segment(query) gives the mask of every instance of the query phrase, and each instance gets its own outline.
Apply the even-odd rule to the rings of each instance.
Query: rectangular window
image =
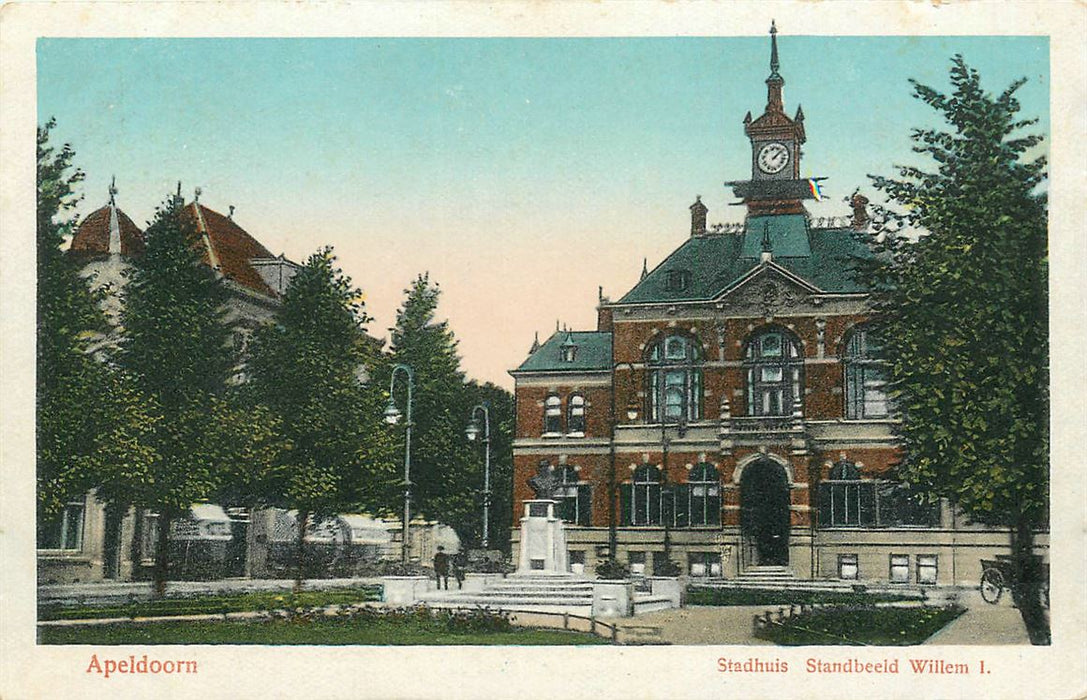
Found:
[[[859,577],[858,554],[840,554],[838,557],[838,578],[845,580],[857,580]]]
[[[646,556],[646,551],[628,551],[628,561],[632,575],[643,576],[645,575]]]
[[[66,505],[62,511],[52,518],[40,524],[38,535],[38,547],[42,549],[77,551],[82,549],[82,542],[84,522],[84,504],[80,502],[73,502]]]
[[[719,525],[721,506],[719,485],[715,484],[693,484],[689,487],[690,497],[690,522],[691,526]]]
[[[929,584],[933,585],[937,583],[938,566],[937,565],[938,560],[937,555],[917,555],[917,582],[920,584]]]
[[[769,366],[761,368],[761,380],[764,382],[782,382],[784,375],[782,366]]]
[[[720,577],[722,572],[720,554],[713,552],[692,552],[688,554],[689,570],[690,576],[705,577]]]
[[[780,357],[782,354],[782,336],[777,333],[771,333],[764,335],[761,339],[761,357]]]
[[[874,368],[865,368],[864,375],[864,416],[871,418],[887,417],[889,411],[885,388],[886,383],[881,372]]]
[[[892,554],[890,557],[890,583],[909,583],[909,555],[904,555]]]
[[[571,573],[580,575],[584,573],[585,561],[585,550],[569,550],[568,553],[569,568]]]

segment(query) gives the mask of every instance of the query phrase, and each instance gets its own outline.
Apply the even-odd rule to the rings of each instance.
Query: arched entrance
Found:
[[[787,565],[789,558],[788,540],[790,527],[790,502],[788,478],[783,467],[770,459],[761,459],[743,469],[740,487],[741,528],[748,565]]]

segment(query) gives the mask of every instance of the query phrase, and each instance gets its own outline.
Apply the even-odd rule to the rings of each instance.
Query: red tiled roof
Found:
[[[199,233],[207,235],[220,271],[224,276],[245,287],[264,295],[274,297],[279,296],[264,281],[258,272],[248,262],[255,258],[274,258],[273,254],[231,219],[200,204],[194,202],[186,206],[186,214],[195,218]],[[211,265],[212,260],[205,244],[201,257],[205,263]]]
[[[79,225],[70,244],[70,253],[82,256],[91,257],[109,254],[111,206],[106,205],[87,216]],[[121,247],[120,253],[127,256],[138,256],[144,251],[145,245],[142,232],[126,214],[118,208],[117,212]]]

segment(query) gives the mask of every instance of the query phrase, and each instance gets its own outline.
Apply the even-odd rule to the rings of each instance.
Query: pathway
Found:
[[[923,643],[933,645],[1029,645],[1030,641],[1018,609],[1007,605],[990,606],[984,605],[972,607]]]
[[[665,610],[641,614],[635,617],[618,620],[607,620],[617,622],[621,633],[624,628],[660,627],[660,637],[646,639],[646,641],[682,645],[773,645],[772,642],[755,638],[752,633],[752,623],[754,615],[765,613],[766,606],[693,606],[684,608]]]

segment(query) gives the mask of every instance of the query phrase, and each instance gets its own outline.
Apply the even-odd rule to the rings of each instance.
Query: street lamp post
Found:
[[[668,451],[671,440],[667,432],[668,421],[667,416],[666,402],[667,392],[666,383],[662,375],[659,382],[659,391],[657,403],[657,411],[661,429],[662,460],[661,471],[662,517],[664,528],[663,538],[664,556],[667,568],[672,569],[671,554],[671,540],[670,536],[671,522],[675,514],[674,494],[676,489],[668,482]],[[684,392],[679,403],[680,412],[676,420],[677,436],[681,438],[686,434],[687,428],[686,424],[687,398]],[[668,513],[663,512],[668,503]]]
[[[409,562],[410,545],[409,532],[411,492],[410,469],[410,456],[412,421],[412,396],[414,380],[412,368],[405,364],[397,364],[393,367],[390,379],[389,400],[384,413],[385,422],[392,426],[399,422],[401,413],[397,407],[394,398],[394,391],[397,372],[403,371],[407,379],[406,430],[403,487],[404,485],[404,495],[402,529],[402,564],[406,566]]]
[[[490,482],[490,458],[491,454],[490,435],[489,402],[485,402],[472,408],[470,421],[465,431],[468,441],[475,441],[479,433],[479,425],[476,418],[477,412],[482,412],[484,420],[484,437],[483,441],[485,452],[484,485],[483,494],[483,513],[482,546],[484,550],[488,549],[489,541],[489,511],[491,495]]]

